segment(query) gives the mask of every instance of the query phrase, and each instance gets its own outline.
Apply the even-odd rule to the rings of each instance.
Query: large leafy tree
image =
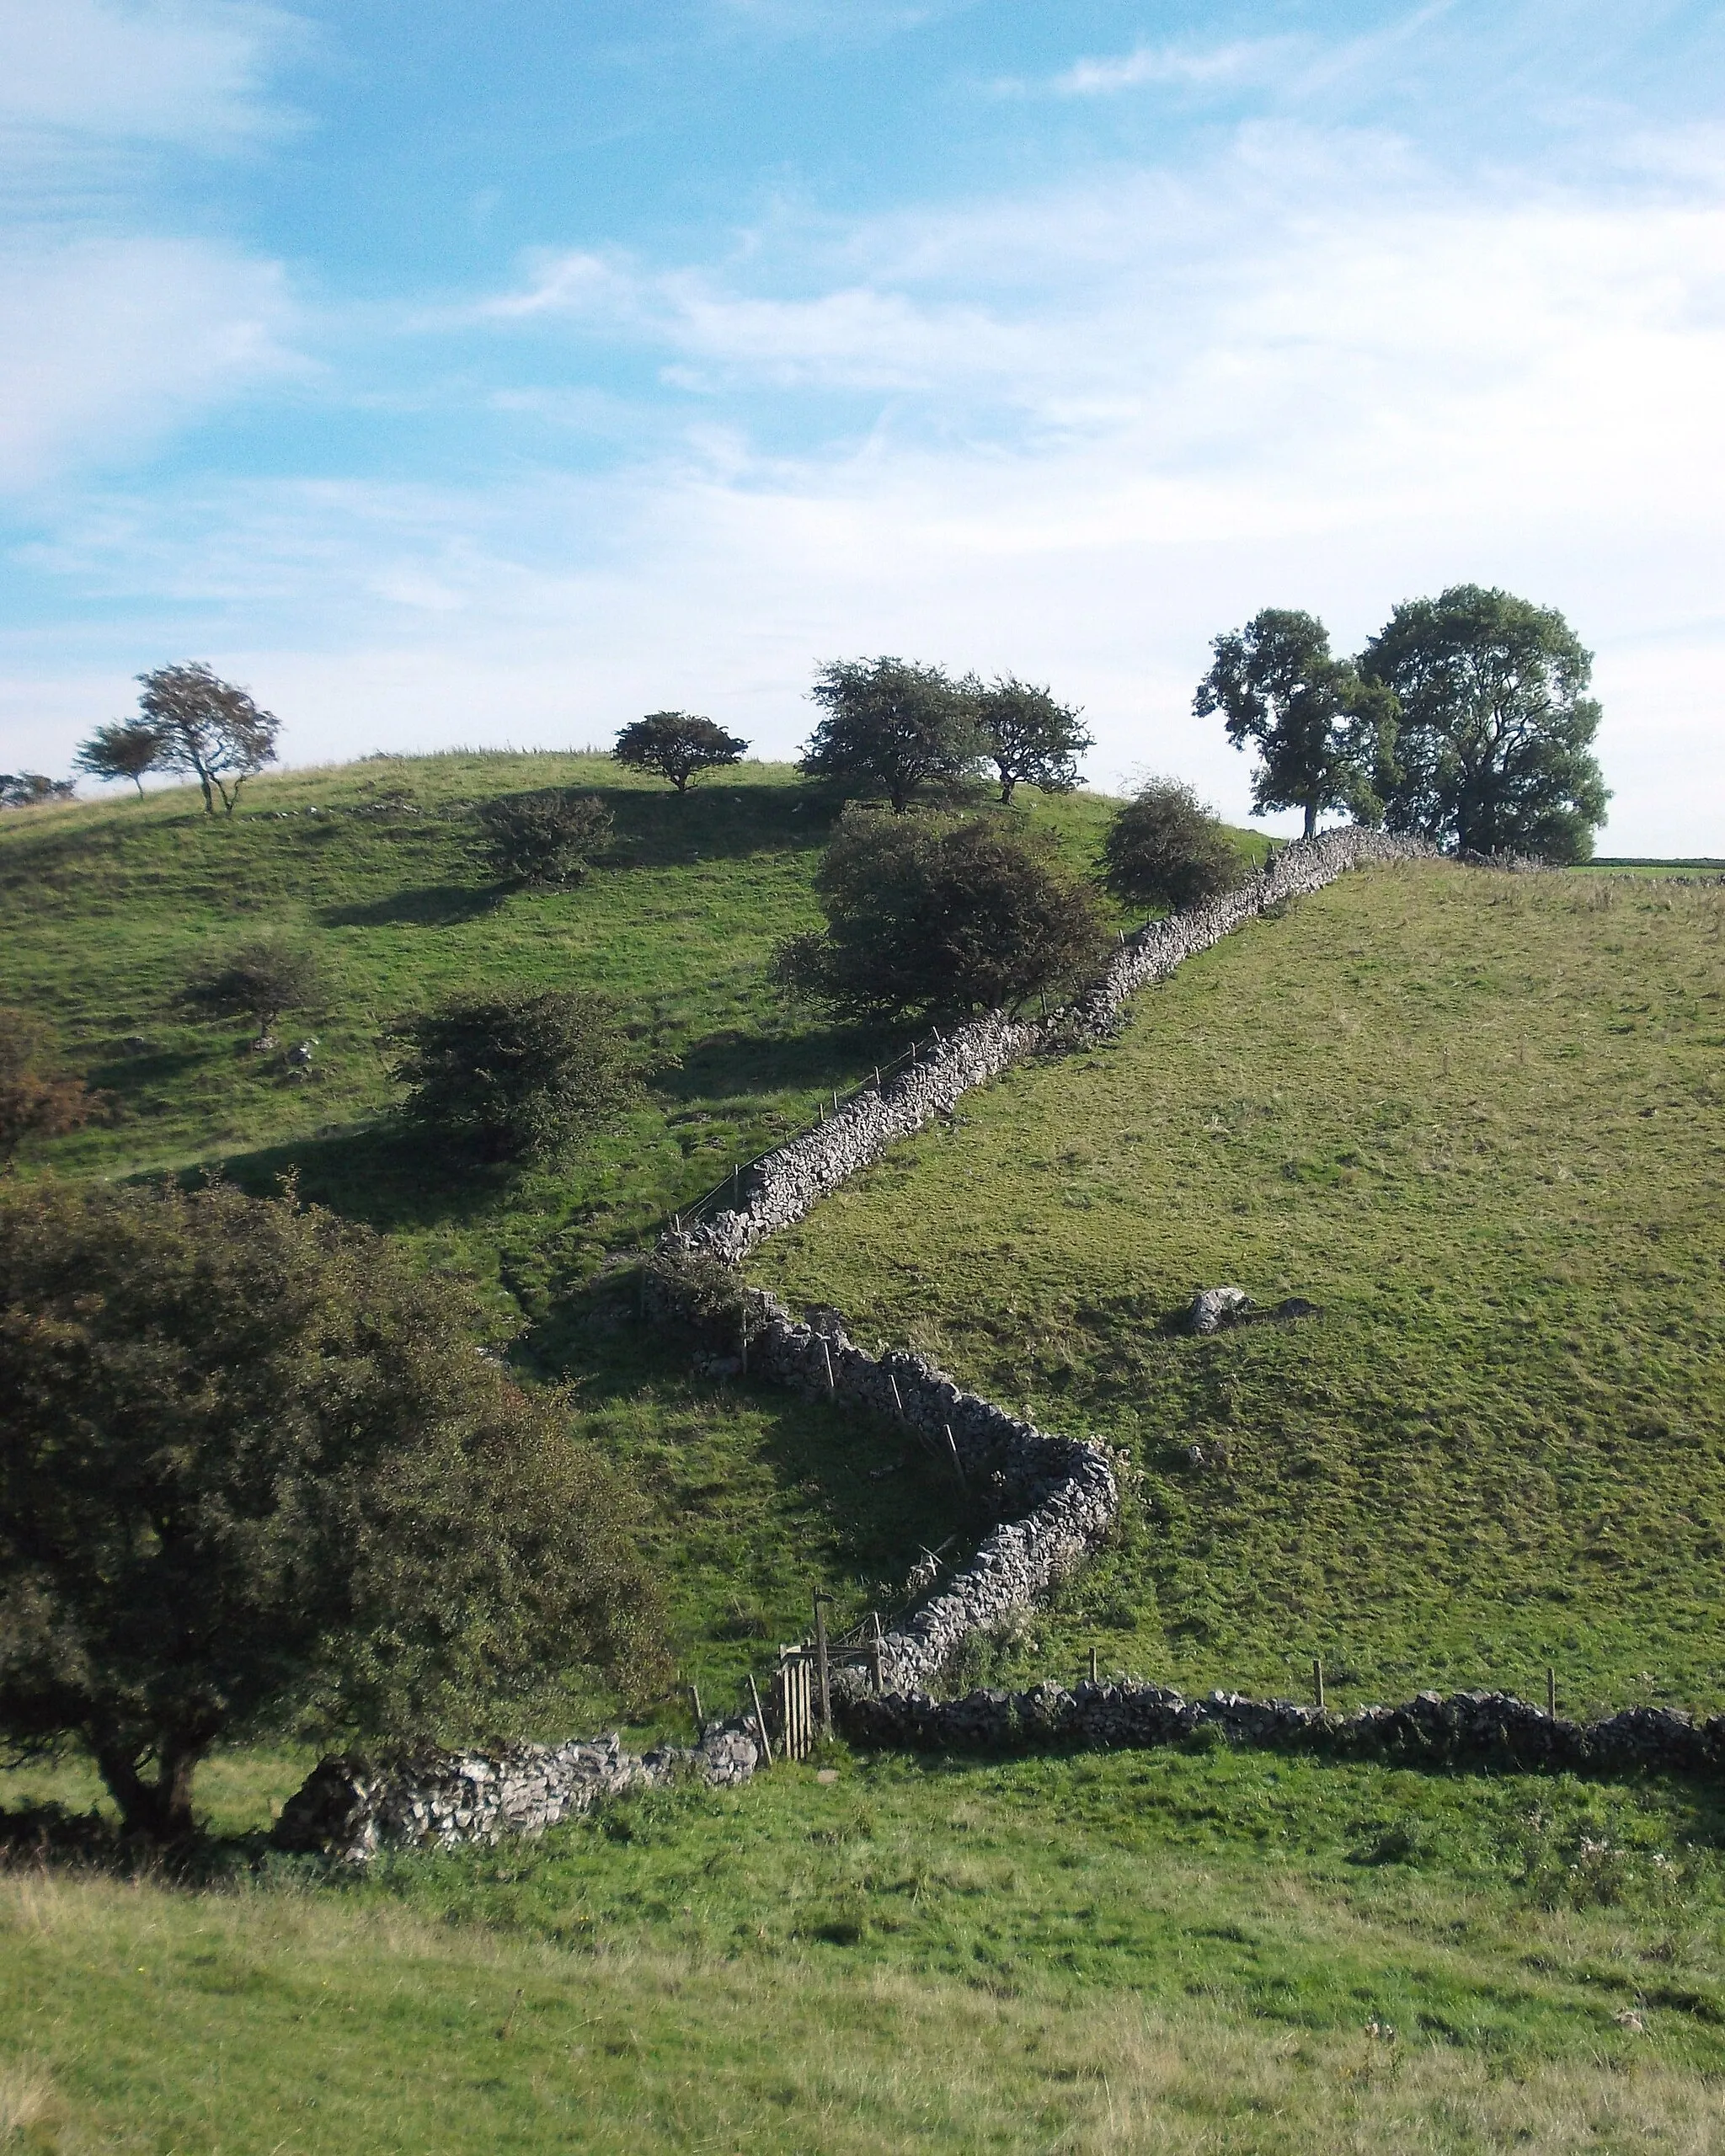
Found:
[[[245,781],[275,760],[280,720],[258,706],[246,691],[219,678],[205,662],[192,662],[157,669],[139,676],[142,721],[163,738],[157,767],[196,776],[207,812],[213,815],[217,796],[231,817]]]
[[[982,733],[985,758],[995,764],[1000,779],[1001,803],[1009,803],[1017,783],[1028,783],[1047,792],[1071,792],[1080,784],[1077,760],[1093,744],[1093,738],[1081,727],[1080,710],[1058,703],[1049,687],[1027,684],[1012,676],[997,676],[989,686],[973,686],[974,709]]]
[[[1215,637],[1213,662],[1194,695],[1195,714],[1222,713],[1229,737],[1238,750],[1254,745],[1259,758],[1252,779],[1254,813],[1295,808],[1302,812],[1305,837],[1314,836],[1322,814],[1344,808],[1363,822],[1381,820],[1383,803],[1378,787],[1388,772],[1397,707],[1393,693],[1380,683],[1364,681],[1352,661],[1332,655],[1327,632],[1316,616],[1295,610],[1265,609],[1242,629]]]
[[[650,713],[622,728],[611,753],[622,765],[651,772],[665,778],[680,794],[686,792],[690,780],[702,771],[726,767],[740,761],[750,743],[727,732],[709,718],[678,710]]]
[[[1561,614],[1500,590],[1469,584],[1402,604],[1360,657],[1361,673],[1396,693],[1401,711],[1396,753],[1398,774],[1387,792],[1386,819],[1391,827],[1479,852],[1523,851],[1559,862],[1587,859],[1610,797],[1592,749],[1601,713],[1590,695],[1591,657]]]
[[[165,1838],[189,1831],[195,1766],[218,1739],[267,1727],[347,1737],[498,1732],[556,1708],[571,1666],[651,1669],[655,1652],[652,1587],[634,1550],[632,1509],[608,1468],[574,1438],[562,1401],[527,1396],[478,1348],[475,1310],[451,1285],[417,1274],[380,1238],[290,1199],[252,1199],[231,1188],[63,1187],[45,1182],[0,1205],[0,1733],[18,1753],[82,1739],[133,1831]]]
[[[800,768],[809,776],[837,782],[851,792],[885,796],[895,814],[904,814],[921,792],[950,792],[979,772],[987,748],[977,719],[973,683],[954,681],[943,670],[884,656],[872,660],[835,661],[820,670],[810,696],[825,712],[806,744]]]
[[[853,807],[842,818],[815,879],[828,929],[790,938],[778,947],[775,968],[782,982],[848,1015],[947,1014],[995,1007],[1016,1008],[1039,991],[1060,989],[1078,979],[1099,956],[1106,937],[1093,890],[1065,869],[1051,840],[997,814],[959,821],[924,814],[898,819]]]

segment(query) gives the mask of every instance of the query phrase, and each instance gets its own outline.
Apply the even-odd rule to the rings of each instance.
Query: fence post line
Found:
[[[828,1646],[825,1606],[832,1598],[816,1588],[813,1597],[820,1700],[823,1736],[830,1741],[832,1735]]]
[[[769,1768],[774,1764],[771,1742],[757,1686],[752,1669],[748,1674],[748,1684],[753,1704],[756,1726],[760,1737],[765,1763]]]

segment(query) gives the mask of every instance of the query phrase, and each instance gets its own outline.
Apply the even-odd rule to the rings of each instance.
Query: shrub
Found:
[[[52,1028],[29,1012],[0,1006],[0,1167],[8,1167],[26,1136],[56,1137],[83,1126],[101,1111],[104,1099],[59,1065]]]
[[[1185,784],[1161,779],[1149,782],[1117,814],[1103,841],[1104,879],[1109,890],[1124,903],[1181,910],[1239,887],[1249,871],[1228,830]]]
[[[976,717],[975,683],[953,681],[943,670],[883,656],[875,660],[835,661],[820,669],[810,696],[825,712],[805,745],[800,768],[806,776],[836,782],[852,792],[885,796],[895,813],[903,814],[919,794],[927,792],[949,796],[977,775],[987,747]]]
[[[547,1156],[563,1151],[587,1132],[610,1123],[640,1091],[614,1011],[599,998],[568,992],[517,990],[489,999],[454,1001],[437,1011],[399,1019],[385,1037],[402,1049],[391,1073],[408,1090],[402,1113],[410,1122],[490,1161]]]
[[[1104,934],[1095,895],[1087,884],[1065,873],[1051,841],[998,814],[956,823],[923,816],[900,819],[854,808],[846,813],[817,874],[816,889],[828,921],[827,931],[786,938],[775,954],[775,973],[784,985],[852,1015],[959,1012],[998,1006],[1016,1009],[1039,991],[1062,989],[1099,958]]]
[[[341,1737],[505,1731],[553,1708],[571,1662],[611,1670],[655,1668],[654,1593],[631,1541],[631,1508],[608,1468],[573,1438],[562,1401],[525,1395],[474,1343],[475,1310],[456,1288],[415,1275],[381,1238],[286,1198],[251,1199],[232,1189],[63,1187],[47,1182],[0,1204],[0,1733],[25,1753],[73,1737],[83,1741],[131,1830],[164,1838],[188,1831],[195,1765],[217,1739],[270,1727]]]
[[[322,1001],[328,990],[322,962],[312,950],[277,938],[260,938],[203,966],[181,991],[179,1001],[198,1015],[211,1018],[248,1017],[254,1022],[259,1041],[267,1041],[276,1019],[285,1011],[312,1007]]]
[[[0,773],[0,808],[28,808],[70,801],[76,796],[73,781],[56,781],[39,773],[26,771],[15,774]]]
[[[483,854],[488,866],[499,879],[542,888],[569,887],[582,881],[591,858],[610,843],[614,823],[611,811],[598,797],[580,795],[567,788],[547,788],[496,798],[482,804],[478,814],[483,828]]]
[[[622,728],[611,753],[614,760],[625,766],[650,771],[667,779],[680,794],[686,792],[690,778],[702,771],[734,765],[739,761],[750,744],[729,734],[709,718],[669,710],[649,714]]]

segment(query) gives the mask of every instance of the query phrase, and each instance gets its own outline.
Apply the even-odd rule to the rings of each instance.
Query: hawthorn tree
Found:
[[[950,793],[978,774],[986,750],[976,715],[973,685],[953,681],[943,670],[884,656],[873,660],[834,661],[820,670],[810,697],[825,711],[805,744],[800,769],[809,776],[836,781],[852,792],[883,793],[899,815],[924,791]]]
[[[140,798],[143,797],[142,776],[160,767],[168,739],[164,728],[143,720],[115,722],[101,727],[78,749],[73,759],[73,768],[101,780],[130,779],[135,785]]]
[[[1167,779],[1149,782],[1116,814],[1105,834],[1103,846],[1103,879],[1108,889],[1124,903],[1182,910],[1238,887],[1249,872],[1233,837],[1188,785]]]
[[[56,781],[36,772],[24,771],[17,774],[0,773],[0,808],[30,808],[72,800],[75,795],[75,784],[72,780]]]
[[[1194,712],[1201,718],[1220,711],[1236,749],[1255,745],[1259,760],[1252,782],[1253,813],[1292,808],[1302,811],[1305,838],[1314,836],[1321,814],[1341,807],[1365,823],[1381,821],[1384,803],[1378,788],[1390,773],[1397,707],[1394,693],[1380,683],[1363,681],[1353,662],[1331,654],[1327,632],[1315,616],[1295,610],[1265,609],[1241,631],[1225,632],[1213,639],[1214,661],[1194,695]]]
[[[329,986],[323,964],[315,951],[280,938],[267,937],[243,945],[226,956],[208,960],[181,991],[180,1002],[201,1016],[216,1018],[246,1016],[254,1022],[259,1041],[267,1041],[276,1019],[284,1012],[313,1006],[323,1001]]]
[[[1394,830],[1416,832],[1466,851],[1527,852],[1559,863],[1586,860],[1610,797],[1592,749],[1601,713],[1590,695],[1591,657],[1561,614],[1496,589],[1462,585],[1399,606],[1360,658],[1364,676],[1394,692],[1400,703],[1396,778],[1388,791],[1386,820]]]
[[[384,1038],[398,1050],[391,1074],[407,1090],[401,1112],[407,1121],[431,1136],[456,1144],[483,1161],[503,1161],[555,1155],[611,1122],[639,1096],[640,1086],[617,1013],[607,1002],[591,995],[520,989],[483,999],[464,999],[396,1021]]]
[[[975,683],[971,689],[973,709],[981,731],[986,758],[995,764],[1000,779],[1001,803],[1009,803],[1017,783],[1029,783],[1046,792],[1071,792],[1080,784],[1076,760],[1093,744],[1093,739],[1080,725],[1080,710],[1059,704],[1048,687],[1026,684],[1012,676],[998,676],[988,688]]]
[[[55,1137],[82,1127],[101,1112],[104,1100],[61,1065],[52,1027],[29,1012],[10,1006],[0,1006],[0,1173],[8,1170],[21,1144],[29,1137]]]
[[[60,1186],[49,1180],[0,1202],[0,1737],[18,1755],[81,1739],[133,1832],[164,1840],[190,1832],[195,1769],[217,1739],[274,1729],[328,1738],[504,1733],[555,1707],[571,1664],[646,1676],[659,1670],[654,1588],[637,1548],[633,1508],[611,1470],[573,1434],[564,1401],[524,1393],[478,1347],[477,1310],[451,1283],[419,1274],[383,1239],[291,1199],[253,1199],[230,1187]]]
[[[222,680],[202,661],[160,668],[140,675],[142,723],[160,731],[163,738],[158,767],[196,776],[207,814],[214,814],[218,795],[227,814],[232,817],[244,782],[275,760],[280,720],[258,706],[246,691]]]
[[[622,728],[611,754],[615,760],[624,766],[647,771],[667,779],[679,794],[686,792],[690,779],[702,771],[735,765],[750,744],[731,734],[708,718],[678,711],[652,712]]]
[[[1106,935],[1092,887],[1065,869],[1051,839],[996,814],[957,822],[924,814],[899,819],[852,807],[843,816],[815,878],[828,928],[784,939],[775,952],[774,971],[782,985],[851,1016],[958,1013],[994,1007],[1017,1008],[1038,992],[1068,987],[1097,961]]]
[[[563,788],[545,788],[494,798],[482,803],[478,813],[483,830],[482,851],[488,866],[499,878],[527,887],[570,888],[584,880],[591,858],[610,843],[613,830],[613,814],[601,798]]]

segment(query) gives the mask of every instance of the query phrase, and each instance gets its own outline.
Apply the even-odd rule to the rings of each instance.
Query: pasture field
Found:
[[[1022,1068],[838,1193],[754,1261],[759,1279],[850,1313],[863,1333],[915,1341],[991,1398],[1025,1405],[1048,1428],[1099,1433],[1123,1449],[1135,1486],[1124,1533],[1000,1666],[1070,1673],[1094,1641],[1106,1665],[1179,1683],[1308,1696],[1312,1657],[1324,1657],[1333,1698],[1399,1698],[1423,1685],[1500,1684],[1541,1699],[1547,1664],[1571,1712],[1653,1700],[1717,1710],[1725,1698],[1725,890],[1630,878],[1510,876],[1434,863],[1358,873],[1238,933],[1139,1001],[1119,1041],[1084,1060]],[[1265,1305],[1305,1297],[1322,1315],[1192,1339],[1177,1324],[1194,1289],[1236,1283]]]
[[[286,1865],[194,1892],[166,1883],[24,1870],[0,1881],[0,2136],[10,2111],[20,2148],[253,2152],[681,2149],[1071,2151],[1711,2150],[1725,2123],[1725,1942],[1717,1800],[1694,1789],[1429,1775],[1221,1751],[981,1764],[847,1758],[775,1771],[744,1792],[660,1792],[526,1844],[397,1860],[345,1884]]]

